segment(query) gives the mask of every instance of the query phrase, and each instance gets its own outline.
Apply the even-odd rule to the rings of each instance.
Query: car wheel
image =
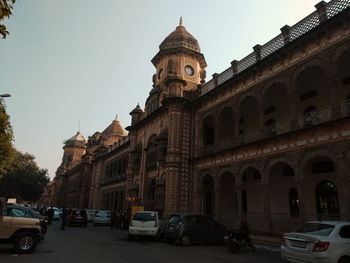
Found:
[[[180,242],[182,246],[189,246],[191,242],[191,238],[188,234],[184,234],[181,238]]]
[[[25,231],[26,232],[21,232],[16,235],[14,239],[14,248],[17,253],[30,253],[37,245],[38,241],[37,237],[34,233]]]
[[[338,262],[341,263],[350,263],[350,258],[343,258]]]

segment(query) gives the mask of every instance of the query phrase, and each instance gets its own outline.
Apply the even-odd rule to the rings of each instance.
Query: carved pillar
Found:
[[[238,61],[237,60],[233,60],[231,63],[233,74],[234,76],[238,74]]]
[[[320,23],[322,23],[326,21],[327,21],[327,17],[326,8],[327,3],[324,1],[322,1],[315,5],[315,7],[316,7],[319,18]]]
[[[291,41],[290,26],[286,25],[284,26],[279,30],[281,30],[284,41],[284,45],[288,44]]]
[[[259,45],[254,46],[253,49],[255,54],[256,60],[256,61],[260,61],[262,58],[261,48],[262,46],[258,44]]]

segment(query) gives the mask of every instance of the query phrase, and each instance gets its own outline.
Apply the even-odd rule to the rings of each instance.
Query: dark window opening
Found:
[[[284,167],[283,170],[283,176],[287,177],[292,176],[296,175],[295,174],[293,169],[291,168],[293,167],[287,166],[289,167]]]
[[[310,99],[317,96],[318,94],[317,90],[313,90],[308,92],[307,92],[300,96],[300,100],[303,101]]]
[[[289,192],[289,201],[290,213],[292,217],[296,217],[299,216],[299,204],[298,193],[296,189],[295,188],[291,188]]]
[[[239,121],[239,124],[243,124],[245,120],[243,119],[245,118],[241,118]]]
[[[350,76],[348,76],[344,78],[343,81],[343,85],[349,85],[350,83]]]
[[[320,218],[320,219],[324,219],[335,220],[339,218],[340,213],[338,195],[336,186],[331,182],[329,181],[322,181],[317,185],[315,193],[316,197],[316,202],[317,212]]]
[[[247,175],[243,175],[242,180],[244,182],[248,181],[247,180]]]
[[[312,164],[312,172],[313,174],[324,173],[334,172],[334,163],[331,161],[321,161]]]
[[[253,176],[254,180],[261,180],[261,175],[259,171],[255,171],[254,174],[254,178]]]

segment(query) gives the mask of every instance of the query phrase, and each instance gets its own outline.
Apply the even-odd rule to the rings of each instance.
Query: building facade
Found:
[[[211,80],[205,82],[207,65],[197,40],[181,24],[159,45],[159,51],[152,60],[155,69],[153,84],[143,110],[138,104],[130,113],[131,121],[127,135],[119,123],[101,133],[95,133],[87,141],[78,134],[67,141],[64,147],[64,158],[55,178],[55,196],[57,205],[75,207],[117,210],[122,209],[125,199],[137,198],[146,208],[161,211],[165,217],[177,211],[197,212],[209,215],[230,227],[235,228],[243,221],[247,221],[253,231],[276,233],[289,230],[304,220],[322,218],[350,220],[350,78],[350,2],[345,0],[333,0],[328,3],[320,2],[316,7],[316,11],[292,27],[287,26],[281,27],[281,34],[264,45],[256,45],[253,52],[240,61],[232,60],[230,68],[219,74],[214,74]]]

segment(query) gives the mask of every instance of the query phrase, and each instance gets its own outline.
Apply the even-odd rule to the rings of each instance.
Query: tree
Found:
[[[3,103],[1,97],[0,100],[0,146],[1,144],[0,151],[0,180],[3,175],[13,159],[14,155],[14,150],[12,145],[13,137],[13,133],[12,128],[10,124],[9,117],[6,112],[5,107]]]
[[[7,172],[4,176],[0,181],[0,196],[3,196],[7,198],[13,197],[23,201],[37,201],[41,196],[43,189],[49,181],[49,177],[47,175],[47,170],[39,168],[34,160],[34,156],[27,153],[24,154],[16,150],[15,154],[15,158]]]
[[[1,21],[6,18],[9,18],[12,14],[13,4],[17,1],[15,0],[0,0],[0,21]],[[7,30],[6,26],[2,24],[0,24],[0,33],[4,39],[9,33]]]

